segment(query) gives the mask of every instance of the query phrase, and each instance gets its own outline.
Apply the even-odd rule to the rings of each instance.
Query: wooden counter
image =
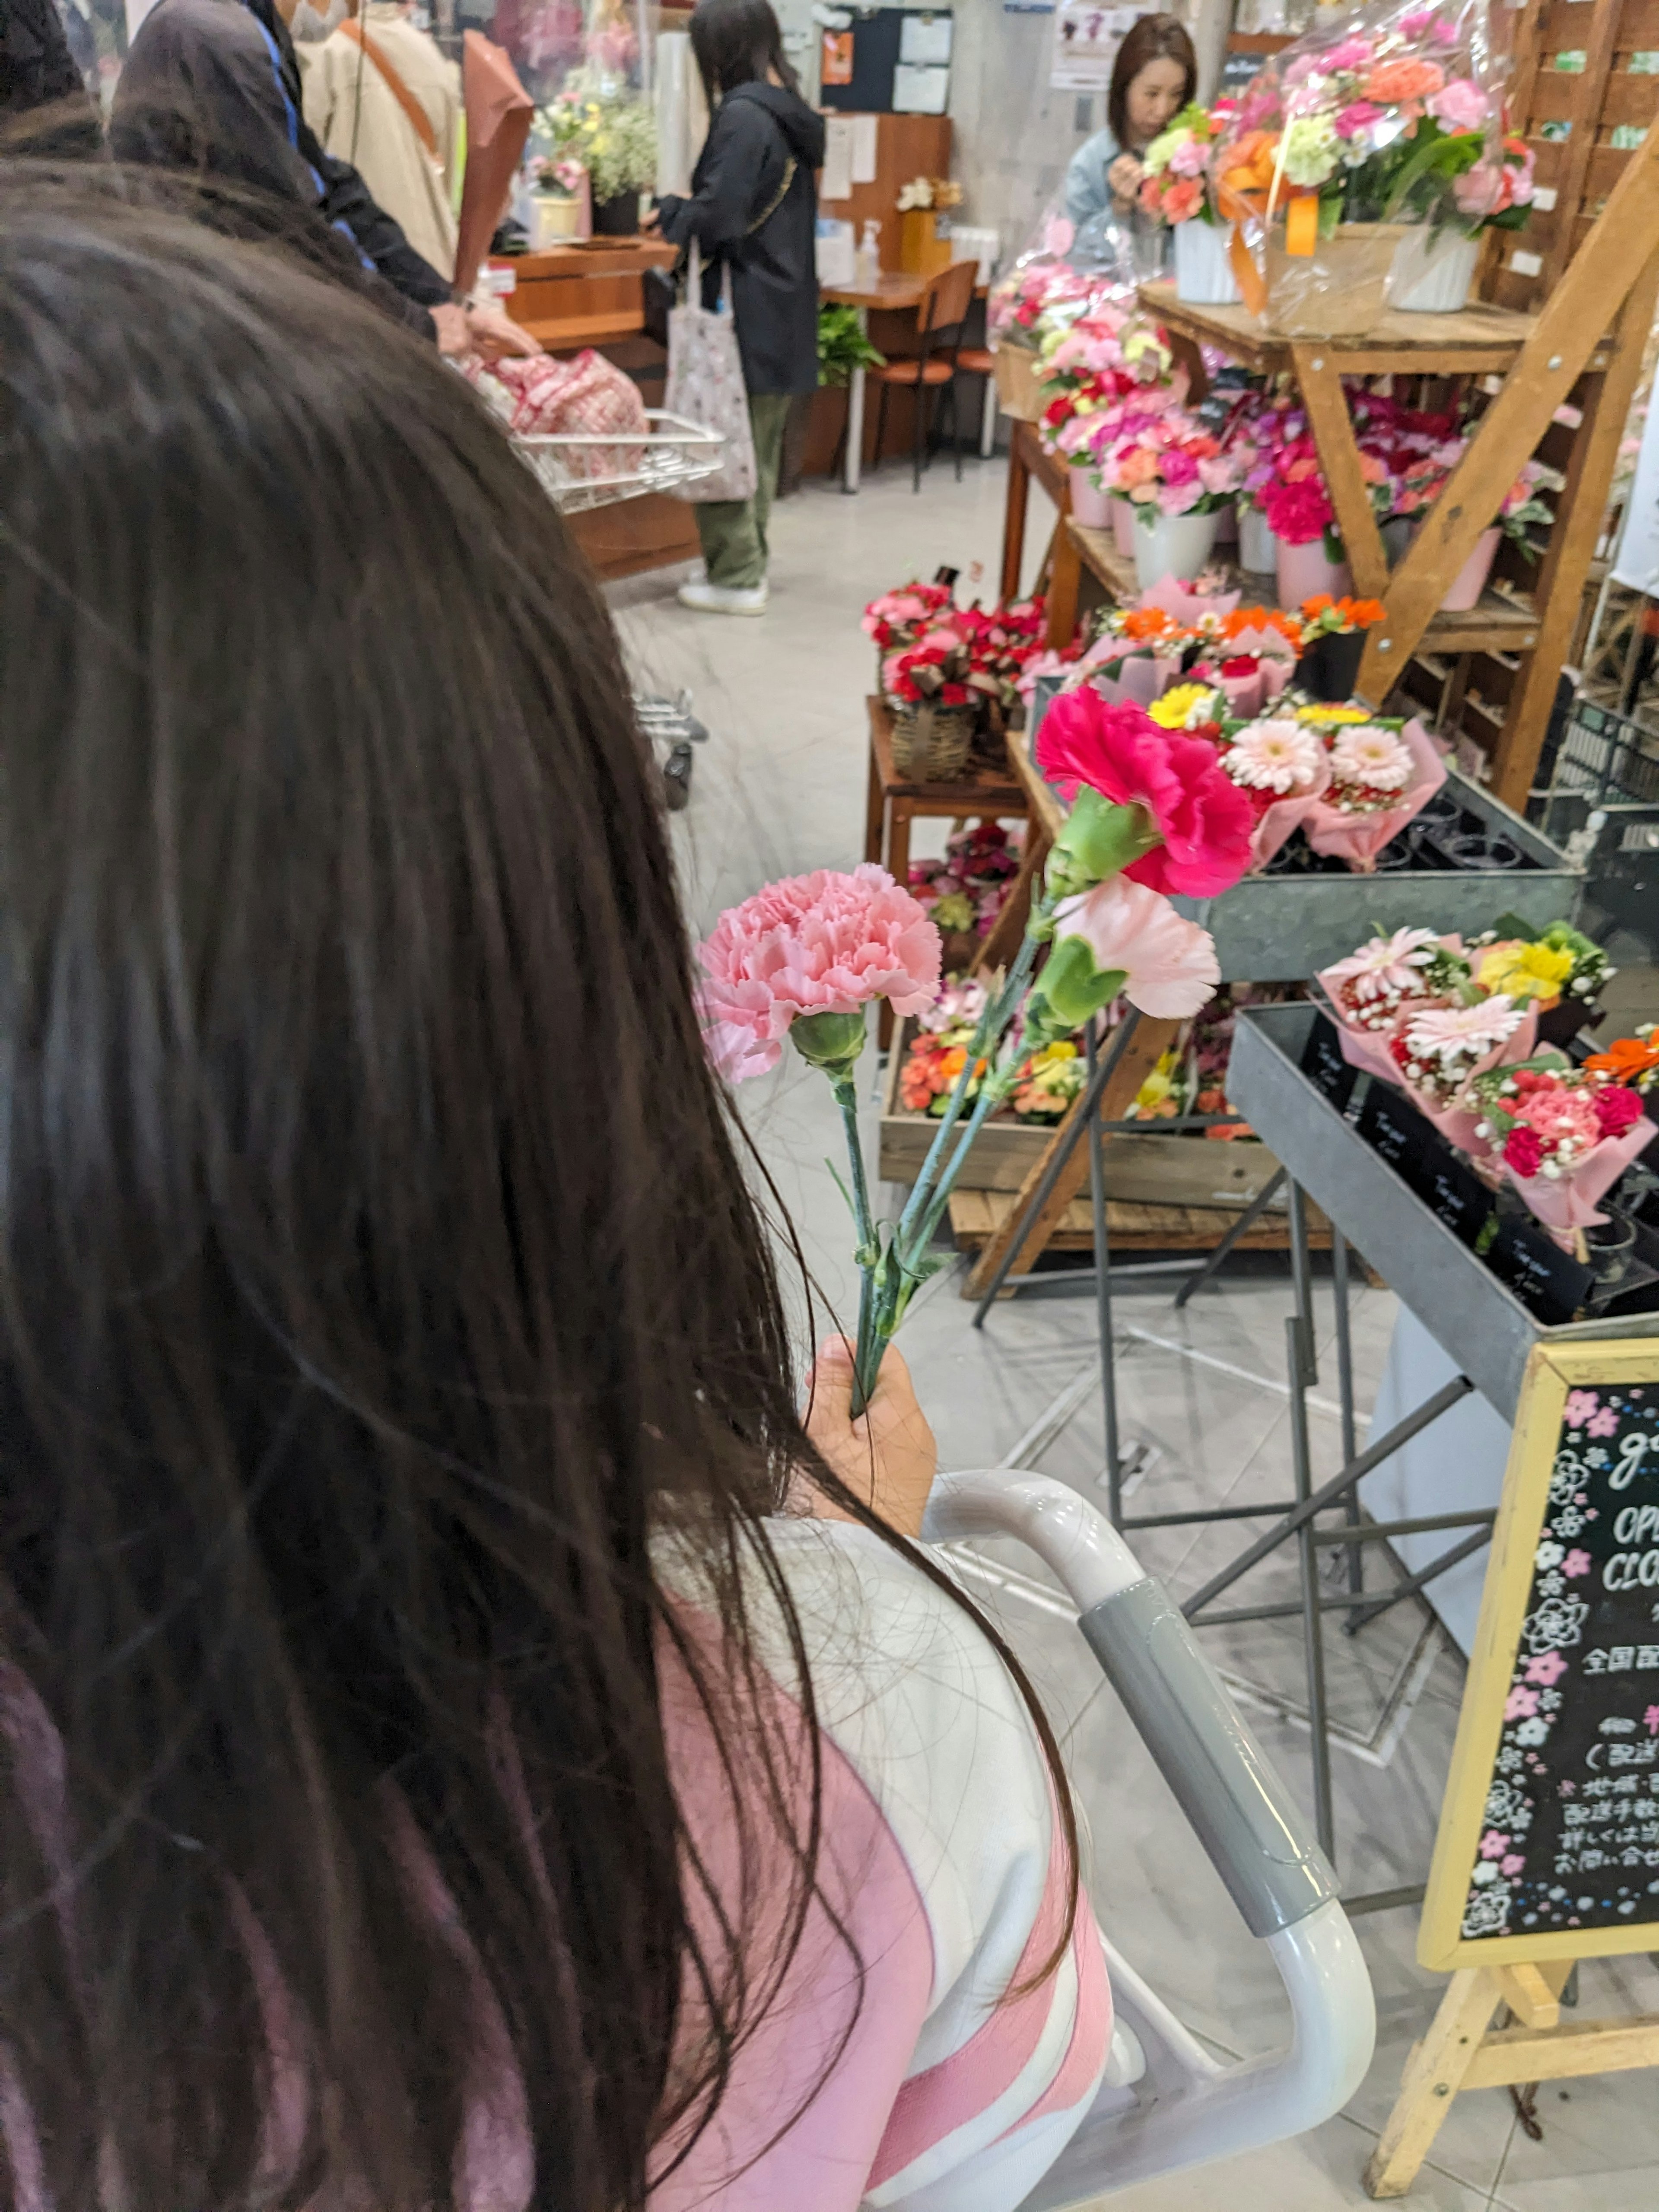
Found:
[[[508,314],[526,326],[550,352],[575,351],[587,346],[604,347],[641,337],[644,329],[641,277],[646,268],[673,266],[677,250],[659,240],[641,237],[605,238],[517,257],[511,262],[517,278],[516,289],[504,301]]]

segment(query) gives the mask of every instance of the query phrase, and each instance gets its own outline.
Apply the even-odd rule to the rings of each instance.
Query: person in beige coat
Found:
[[[446,276],[453,276],[458,243],[453,190],[463,112],[460,71],[428,33],[416,27],[398,0],[372,0],[323,40],[295,46],[302,70],[304,117],[328,153],[354,164],[379,204],[395,217],[416,250]]]

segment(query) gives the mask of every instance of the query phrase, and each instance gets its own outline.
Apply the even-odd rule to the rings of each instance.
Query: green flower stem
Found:
[[[875,1346],[872,1334],[876,1314],[876,1271],[882,1257],[871,1207],[864,1156],[858,1124],[856,1085],[850,1075],[832,1079],[832,1089],[842,1114],[849,1160],[852,1200],[858,1239],[856,1256],[860,1275],[860,1305],[854,1358],[855,1378],[852,1409],[854,1419],[864,1410],[884,1346]]]

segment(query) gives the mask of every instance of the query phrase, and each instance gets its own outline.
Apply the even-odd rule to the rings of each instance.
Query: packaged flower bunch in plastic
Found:
[[[1236,227],[1235,269],[1248,304],[1273,328],[1292,337],[1362,337],[1382,319],[1394,259],[1412,228],[1438,228],[1458,217],[1456,184],[1486,161],[1504,165],[1499,67],[1492,47],[1485,0],[1446,0],[1439,6],[1375,0],[1302,37],[1267,62],[1242,94],[1231,125],[1212,155],[1211,172],[1218,211]]]
[[[1609,1073],[1589,1065],[1575,1068],[1559,1055],[1546,1054],[1478,1074],[1470,1085],[1475,1115],[1470,1145],[1483,1148],[1528,1208],[1566,1250],[1578,1249],[1583,1231],[1605,1222],[1598,1202],[1659,1132],[1659,1126],[1646,1117],[1639,1095]]]
[[[1073,484],[1073,511],[1084,523],[1103,527],[1107,519],[1089,500],[1103,500],[1099,471],[1100,456],[1182,404],[1187,387],[1186,371],[1177,368],[1160,331],[1145,317],[1108,304],[1043,338],[1035,371],[1042,406],[1038,429],[1041,444],[1082,473]]]
[[[1229,228],[1218,216],[1207,183],[1212,155],[1233,121],[1234,102],[1224,99],[1208,110],[1198,103],[1188,104],[1148,146],[1142,158],[1143,176],[1138,196],[1141,209],[1174,231],[1176,292],[1180,300],[1195,304],[1231,304],[1239,295],[1228,257]]]
[[[988,338],[992,349],[1015,356],[998,365],[996,380],[1005,411],[1034,422],[1042,412],[1031,375],[1033,360],[1046,338],[1106,306],[1127,315],[1137,302],[1137,281],[1133,241],[1119,224],[1095,220],[1079,229],[1057,201],[1048,204],[1023,251],[991,287],[987,305]]]

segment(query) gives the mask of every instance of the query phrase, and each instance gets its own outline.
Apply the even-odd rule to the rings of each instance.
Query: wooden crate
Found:
[[[1266,1147],[1255,1140],[1220,1142],[1195,1133],[1186,1135],[1112,1135],[1105,1148],[1107,1188],[1110,1199],[1167,1206],[1215,1206],[1235,1209],[1250,1203],[1279,1166]],[[993,1121],[980,1131],[957,1188],[961,1191],[1017,1192],[1053,1137],[1053,1127]],[[902,1026],[889,1059],[879,1122],[878,1178],[907,1185],[914,1182],[938,1127],[929,1117],[903,1110],[899,1099],[899,1079],[906,1048],[915,1027],[913,1022]]]
[[[1223,1238],[1236,1216],[1235,1208],[1109,1200],[1107,1231],[1113,1250],[1185,1251],[1210,1249]],[[1014,1200],[1009,1193],[957,1189],[950,1200],[950,1218],[958,1245],[976,1249],[1005,1224]],[[1091,1208],[1087,1199],[1073,1201],[1047,1249],[1082,1252],[1092,1247]],[[1235,1250],[1281,1250],[1288,1249],[1288,1225],[1280,1214],[1271,1212],[1246,1230]],[[1311,1248],[1329,1249],[1329,1223],[1310,1200],[1306,1203]],[[1165,1139],[1171,1147],[1182,1140]]]

